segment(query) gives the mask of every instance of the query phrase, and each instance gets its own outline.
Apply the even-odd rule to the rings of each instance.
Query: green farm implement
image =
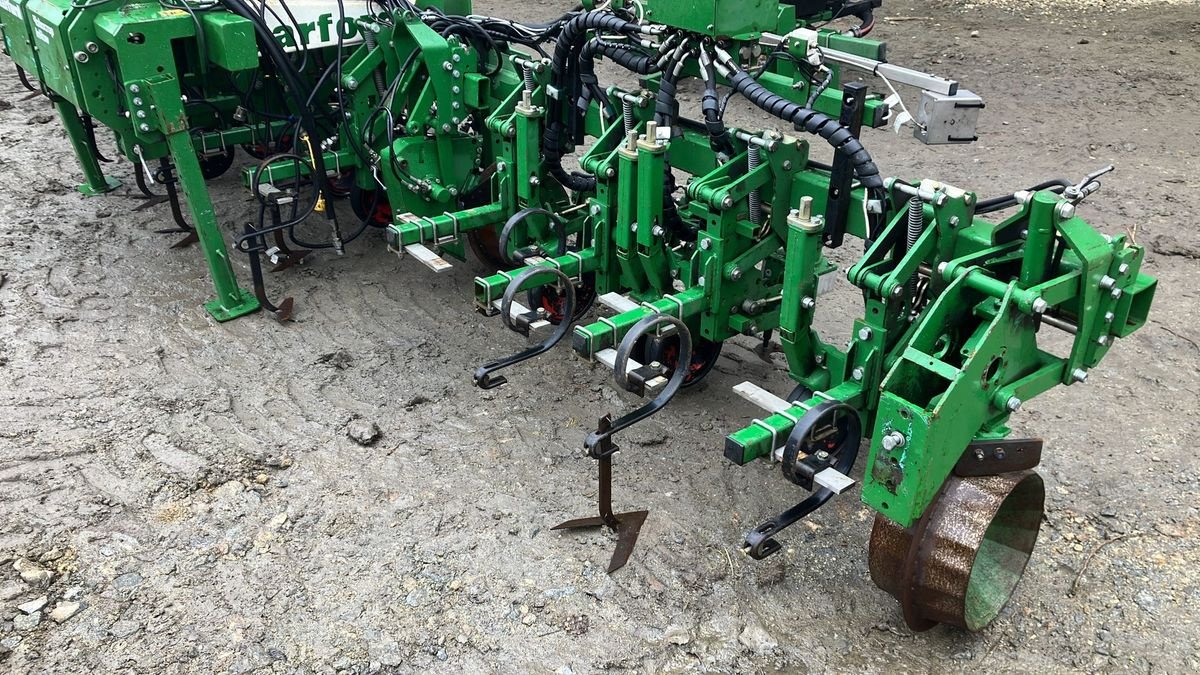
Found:
[[[656,414],[711,371],[725,342],[741,336],[784,356],[795,389],[780,396],[748,381],[733,389],[764,412],[724,440],[724,459],[737,465],[768,461],[798,488],[799,499],[745,534],[742,550],[756,560],[778,553],[787,528],[854,487],[876,515],[868,561],[874,582],[897,598],[914,630],[944,622],[977,631],[997,618],[1032,553],[1043,515],[1042,440],[1012,437],[1009,417],[1051,387],[1081,385],[1117,341],[1145,325],[1157,282],[1140,271],[1144,251],[1122,236],[1106,237],[1078,215],[1111,166],[1076,180],[1056,179],[987,199],[947,178],[882,175],[869,149],[869,130],[910,129],[916,143],[970,144],[985,102],[955,81],[888,62],[884,43],[870,39],[880,0],[585,0],[584,6],[537,25],[475,14],[469,0],[300,1],[0,0],[2,41],[24,84],[54,102],[80,163],[86,196],[116,190],[96,135],[107,131],[148,204],[169,202],[181,246],[199,246],[217,294],[205,307],[220,322],[265,309],[284,321],[301,307],[269,297],[263,265],[284,270],[322,248],[336,252],[374,232],[396,253],[440,273],[472,252],[497,273],[474,280],[473,308],[527,338],[514,355],[478,366],[473,379],[480,388],[503,386],[507,372],[568,339],[578,358],[610,367],[619,388],[646,399],[639,409],[601,419],[583,445],[599,469],[598,512],[558,528],[605,527],[617,532],[610,572],[627,563],[648,512],[613,513],[612,460],[620,433]],[[207,183],[236,166],[255,202],[243,228],[221,232]],[[862,314],[839,342],[817,333],[813,321],[838,283],[862,299]],[[731,98],[772,118],[767,128],[733,127],[724,115]],[[239,283],[230,255],[248,255],[250,285]]]

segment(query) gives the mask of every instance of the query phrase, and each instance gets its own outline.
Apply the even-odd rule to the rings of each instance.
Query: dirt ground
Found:
[[[978,144],[933,149],[883,131],[865,138],[884,174],[937,178],[993,196],[1059,175],[1076,178],[1109,162],[1119,168],[1080,212],[1106,233],[1128,232],[1148,248],[1146,270],[1161,280],[1150,324],[1118,346],[1088,381],[1032,400],[1013,420],[1018,433],[1045,437],[1048,512],[1036,553],[1014,600],[990,629],[974,635],[943,627],[915,635],[905,627],[895,602],[868,579],[866,549],[872,514],[850,493],[785,534],[786,553],[759,564],[737,551],[744,531],[799,499],[797,491],[765,464],[736,468],[722,458],[723,437],[758,414],[730,390],[746,379],[782,394],[790,389],[782,363],[762,362],[745,342],[732,344],[707,382],[626,438],[616,469],[617,506],[651,509],[630,566],[609,577],[603,572],[613,541],[606,534],[562,535],[547,527],[594,508],[593,463],[580,455],[581,441],[596,417],[634,405],[566,347],[510,374],[510,386],[482,394],[469,381],[475,365],[520,346],[516,337],[470,310],[471,279],[487,269],[472,261],[436,278],[418,263],[396,259],[377,237],[272,278],[273,288],[297,298],[296,322],[281,327],[262,315],[217,325],[200,309],[211,289],[196,250],[168,250],[169,239],[151,232],[170,221],[165,205],[136,214],[132,188],[91,200],[76,194],[77,170],[63,134],[44,100],[27,100],[13,76],[0,87],[0,669],[13,673],[742,672],[1138,671],[1175,673],[1200,670],[1198,548],[1200,363],[1200,234],[1192,221],[1200,208],[1200,7],[1096,3],[1051,14],[986,5],[888,2],[877,32],[895,62],[954,76],[987,100]],[[230,176],[213,188],[228,233],[252,214],[245,194]],[[566,2],[479,1],[480,10],[530,19],[550,17]],[[854,297],[842,292],[822,329],[844,335]],[[382,437],[367,448],[347,437],[350,425],[377,424]],[[34,621],[16,606],[44,596],[49,602]],[[48,612],[71,601],[82,608],[60,624]],[[110,169],[132,185],[128,165]]]

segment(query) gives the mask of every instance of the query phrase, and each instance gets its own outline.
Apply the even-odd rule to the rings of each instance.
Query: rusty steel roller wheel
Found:
[[[869,567],[873,582],[899,600],[908,626],[917,631],[924,631],[942,622],[977,632],[989,625],[999,614],[1015,590],[1034,549],[1044,511],[1045,489],[1041,477],[1032,471],[968,478],[950,476],[938,497],[914,526],[906,529],[877,513],[870,540]]]

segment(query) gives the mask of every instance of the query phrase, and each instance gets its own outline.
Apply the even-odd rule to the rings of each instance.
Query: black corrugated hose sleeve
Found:
[[[613,43],[594,38],[586,43],[580,52],[578,80],[583,84],[583,90],[577,100],[576,113],[580,118],[585,117],[591,101],[595,99],[605,104],[603,91],[598,85],[599,80],[595,74],[595,59],[597,55],[609,58],[619,65],[635,73],[644,75],[654,71],[654,60],[628,46]],[[582,138],[577,134],[576,142],[582,142]],[[577,132],[584,131],[581,126]]]
[[[702,100],[702,110],[707,130],[710,137],[710,146],[715,153],[732,156],[735,152],[731,137],[721,118],[719,96],[715,78],[710,69],[705,84],[704,94]]]
[[[731,84],[737,91],[759,108],[794,125],[796,129],[822,137],[839,153],[849,158],[859,181],[868,191],[881,191],[884,187],[880,174],[869,153],[852,133],[836,120],[824,114],[794,103],[768,90],[744,70],[739,70],[730,77]]]
[[[552,81],[560,96],[548,98],[547,125],[543,140],[543,154],[549,173],[565,187],[576,192],[594,191],[596,182],[594,177],[565,172],[562,165],[564,135],[570,134],[574,138],[574,130],[583,123],[578,112],[568,108],[570,125],[564,119],[563,101],[578,101],[585,88],[579,77],[580,53],[585,45],[584,39],[590,29],[602,33],[623,33],[636,30],[637,26],[606,11],[593,11],[575,16],[565,24],[557,40],[552,60]]]

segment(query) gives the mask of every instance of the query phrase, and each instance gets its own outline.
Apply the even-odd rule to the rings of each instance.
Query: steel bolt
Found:
[[[862,367],[855,367],[852,372],[852,378],[856,381],[860,381],[864,378],[865,373]]]
[[[1038,314],[1042,314],[1046,311],[1048,307],[1048,303],[1044,299],[1039,297],[1040,298],[1036,298],[1032,304],[1032,309],[1034,313]]]
[[[1102,335],[1097,339],[1097,343],[1102,346],[1106,346],[1109,342],[1109,335]]]
[[[892,290],[891,295],[892,297],[898,299],[902,297],[905,289],[902,285],[898,285]]]
[[[1086,383],[1088,377],[1088,373],[1084,370],[1080,368],[1076,368],[1072,373],[1072,377],[1075,382],[1082,383]]]
[[[1129,265],[1126,263],[1121,263],[1118,268],[1118,274],[1123,275],[1127,274],[1129,271]]]
[[[898,431],[892,431],[882,439],[881,444],[884,450],[889,452],[905,445],[907,440],[905,435]]]
[[[442,64],[445,71],[452,71],[454,67],[452,63],[449,61],[447,61]]]
[[[139,107],[143,105],[143,101],[144,100],[139,97],[135,97],[132,101],[135,106],[139,106]]]
[[[700,243],[701,249],[706,250],[711,249],[712,245],[712,241],[709,239],[702,239]]]
[[[138,94],[140,92],[140,88],[139,85],[135,84],[131,84],[129,87],[129,91],[134,94]]]
[[[862,327],[858,332],[858,336],[859,340],[863,341],[867,341],[871,339],[872,335],[872,331],[867,327]]]
[[[142,123],[139,127],[140,131],[145,132],[149,132],[151,129],[150,125],[146,124],[147,123]]]
[[[802,308],[807,309],[813,309],[815,306],[815,300],[811,297],[806,296],[802,298],[801,303]]]
[[[1111,296],[1113,300],[1118,300],[1123,296],[1123,291],[1118,288],[1114,288],[1111,292]]]
[[[89,55],[83,51],[79,51],[74,54],[74,59],[81,63],[86,63],[89,59]]]
[[[1015,412],[1019,410],[1022,404],[1022,400],[1014,396],[1009,398],[1006,404],[1007,409],[1011,412]]]
[[[507,167],[506,163],[501,161],[497,163],[497,173],[503,173],[506,171]]]
[[[1068,202],[1061,202],[1055,211],[1061,220],[1067,220],[1071,218],[1075,215],[1076,209],[1075,205]]]
[[[723,209],[731,209],[734,205],[734,199],[730,196],[726,196],[723,200],[721,204]]]
[[[948,262],[941,262],[937,268],[937,272],[939,276],[944,276],[946,271],[948,267]]]
[[[88,52],[93,54],[98,53],[99,47],[97,43],[93,42],[89,42],[84,46]]]
[[[144,119],[146,116],[146,112],[142,110],[138,110],[135,114],[137,118]]]
[[[535,186],[541,185],[540,184],[540,179],[536,176],[531,176],[529,180],[530,185]]]
[[[1105,313],[1104,318],[1105,323],[1111,323],[1114,321],[1115,317],[1114,313],[1110,311]]]
[[[743,274],[741,270],[735,267],[730,273],[730,279],[734,281],[738,281],[742,278]]]
[[[1112,277],[1106,275],[1101,278],[1099,284],[1100,288],[1104,290],[1109,290],[1113,288],[1116,282],[1116,280]]]

